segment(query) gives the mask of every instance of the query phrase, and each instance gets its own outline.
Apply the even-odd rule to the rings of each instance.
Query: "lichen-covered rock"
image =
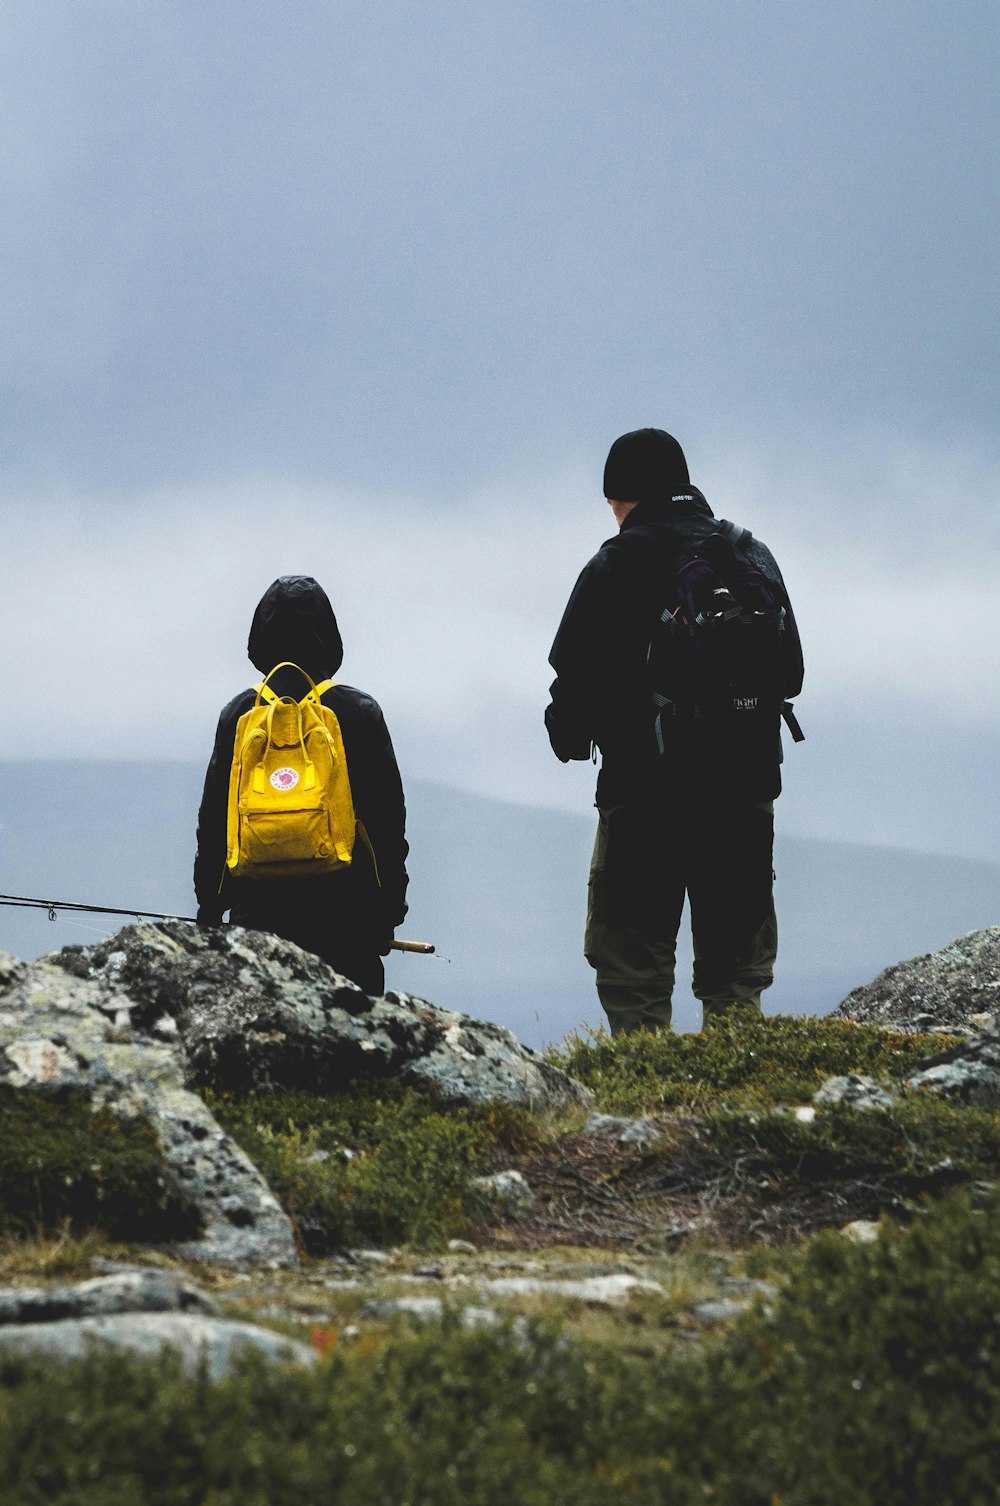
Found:
[[[99,1277],[79,1283],[41,1288],[12,1288],[0,1290],[0,1326],[59,1321],[132,1312],[191,1312],[213,1316],[218,1314],[218,1307],[206,1294],[190,1283],[156,1271],[148,1271]]]
[[[1000,1030],[993,1028],[927,1060],[906,1081],[907,1090],[927,1092],[971,1105],[991,1109],[1000,1108]]]
[[[329,1091],[359,1077],[392,1077],[413,1086],[433,1088],[446,1103],[462,1104],[493,1102],[534,1109],[588,1106],[592,1097],[584,1087],[519,1042],[510,1031],[397,992],[372,999],[317,957],[270,934],[231,927],[210,931],[179,921],[128,927],[96,946],[69,948],[47,961],[94,986],[103,995],[105,1012],[116,1017],[119,1026],[180,1044],[193,1082],[218,1089],[284,1088]]]
[[[881,1234],[880,1226],[877,1222],[870,1220],[854,1220],[840,1227],[840,1235],[852,1243],[865,1244],[877,1242]]]
[[[612,1138],[620,1144],[634,1146],[639,1149],[646,1149],[662,1137],[662,1133],[654,1121],[646,1117],[622,1117],[594,1112],[589,1116],[581,1131],[581,1135]]]
[[[219,1380],[229,1373],[238,1358],[252,1350],[272,1362],[310,1365],[318,1358],[312,1349],[269,1330],[245,1323],[191,1313],[167,1312],[141,1312],[15,1325],[0,1326],[0,1353],[41,1356],[61,1363],[82,1358],[92,1350],[124,1350],[140,1356],[154,1356],[169,1348],[179,1354],[184,1370],[194,1374],[204,1362],[211,1380]]]
[[[527,1180],[519,1170],[507,1169],[495,1173],[475,1178],[474,1184],[488,1200],[494,1203],[510,1216],[515,1217],[530,1212],[534,1205],[534,1194]]]
[[[213,1380],[228,1374],[237,1358],[251,1349],[271,1362],[314,1364],[316,1352],[269,1330],[225,1318],[211,1298],[187,1280],[154,1270],[136,1270],[48,1288],[12,1288],[0,1290],[0,1354],[40,1355],[62,1363],[82,1357],[93,1349],[117,1349],[143,1356],[156,1355],[168,1347],[179,1354],[184,1369],[193,1374],[203,1362]]]
[[[519,1297],[548,1296],[581,1301],[598,1305],[615,1305],[626,1302],[634,1293],[662,1296],[665,1290],[660,1283],[650,1279],[625,1273],[585,1277],[577,1279],[561,1277],[499,1277],[476,1282],[478,1290],[495,1297]]]
[[[297,1258],[292,1227],[258,1170],[218,1124],[203,1101],[185,1086],[185,1063],[177,1047],[128,1022],[133,1000],[117,987],[88,979],[79,968],[69,970],[47,958],[27,965],[3,956],[0,960],[0,1085],[49,1097],[72,1094],[123,1119],[142,1118],[153,1128],[173,1189],[198,1213],[202,1234],[178,1247],[191,1258],[238,1264],[295,1265]]]
[[[442,1298],[433,1297],[410,1297],[370,1300],[364,1304],[361,1315],[381,1321],[387,1321],[403,1314],[420,1322],[433,1322],[442,1320],[446,1309]],[[491,1307],[467,1305],[458,1309],[460,1327],[469,1330],[498,1328],[503,1320],[501,1314]]]
[[[288,1266],[297,1262],[292,1226],[259,1172],[214,1118],[196,1090],[304,1089],[326,1093],[359,1078],[390,1078],[432,1091],[448,1104],[497,1103],[542,1110],[589,1106],[592,1097],[579,1083],[518,1042],[511,1032],[397,993],[372,999],[315,956],[268,934],[233,927],[208,930],[180,921],[128,927],[94,947],[73,947],[30,964],[0,955],[0,1090],[73,1100],[151,1126],[172,1190],[202,1225],[200,1236],[176,1246],[186,1256],[234,1264]]]
[[[897,1101],[895,1095],[874,1079],[863,1074],[853,1073],[831,1078],[824,1082],[813,1096],[813,1103],[821,1108],[842,1105],[859,1109],[888,1109]]]
[[[851,992],[834,1010],[832,1016],[912,1030],[949,1028],[958,1032],[982,1028],[1000,1005],[1000,926],[968,933],[939,951],[901,962],[884,970],[873,982]]]
[[[709,1300],[694,1304],[690,1310],[692,1314],[701,1324],[714,1324],[731,1322],[743,1316],[750,1309],[750,1302],[729,1298],[721,1298],[714,1300]]]

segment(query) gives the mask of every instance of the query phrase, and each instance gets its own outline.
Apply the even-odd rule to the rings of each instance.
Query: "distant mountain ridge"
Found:
[[[508,1026],[530,1045],[560,1040],[570,1029],[603,1020],[581,947],[593,818],[517,805],[431,783],[408,782],[411,906],[404,933],[437,943],[439,958],[390,957],[387,984]],[[204,770],[188,762],[0,762],[0,891],[193,915],[191,876],[195,821]],[[828,1013],[849,991],[900,959],[942,947],[962,933],[1000,922],[1000,865],[886,848],[780,836],[780,806],[776,890],[781,940],[777,982],[764,998],[768,1012]],[[128,923],[126,918],[62,915],[54,925],[41,913],[0,907],[0,949],[29,959],[73,942],[86,944]],[[690,946],[679,947],[675,1026],[697,1029],[701,1012],[689,993]]]

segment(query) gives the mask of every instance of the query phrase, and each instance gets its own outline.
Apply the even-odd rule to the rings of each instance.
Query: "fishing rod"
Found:
[[[59,900],[49,900],[31,897],[0,894],[0,905],[10,908],[26,908],[47,911],[48,919],[53,922],[58,919],[58,911],[127,916],[137,920],[148,919],[163,921],[183,921],[198,924],[196,917],[184,916]],[[394,939],[391,944],[392,950],[423,955],[432,955],[436,951],[434,944],[417,941]]]

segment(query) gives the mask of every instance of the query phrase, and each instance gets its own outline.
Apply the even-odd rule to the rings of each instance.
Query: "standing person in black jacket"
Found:
[[[760,1009],[760,992],[771,983],[778,941],[772,890],[773,803],[780,791],[781,738],[777,712],[771,742],[735,763],[730,749],[712,742],[699,722],[666,723],[663,752],[658,746],[646,657],[654,627],[664,608],[676,563],[720,527],[700,490],[691,485],[684,453],[675,438],[660,429],[643,429],[621,436],[609,450],[603,487],[620,529],[584,567],[570,598],[549,657],[556,674],[545,719],[552,748],[559,760],[587,759],[596,746],[603,754],[597,789],[599,824],[590,877],[585,950],[612,1033],[670,1026],[676,939],[685,897],[689,898],[695,958],[693,988],[707,1020],[738,1006]],[[784,696],[795,696],[802,686],[802,658],[798,632],[789,606],[784,629]],[[751,565],[784,590],[779,568],[766,547],[754,538],[747,550]]]
[[[200,924],[219,925],[227,908],[232,924],[272,932],[318,955],[372,996],[384,992],[384,957],[406,912],[407,883],[404,797],[392,744],[380,708],[370,696],[350,686],[337,684],[321,696],[340,721],[356,816],[369,835],[371,852],[359,838],[355,843],[352,863],[346,869],[312,878],[238,879],[227,868],[227,805],[236,727],[240,716],[255,704],[256,689],[247,689],[231,700],[221,713],[199,813],[194,875]],[[317,684],[337,673],[343,658],[342,641],[330,600],[316,581],[306,576],[285,576],[272,583],[257,606],[249,633],[248,658],[264,674],[285,660],[301,667]],[[302,699],[310,685],[294,668],[285,667],[269,683],[277,695]]]

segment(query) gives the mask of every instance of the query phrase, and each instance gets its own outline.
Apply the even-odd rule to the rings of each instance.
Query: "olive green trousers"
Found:
[[[680,799],[652,804],[624,805],[601,811],[590,873],[585,955],[595,971],[598,993],[612,1033],[670,1027],[676,943],[685,897],[690,903],[694,959],[692,991],[701,1002],[705,1021],[736,1008],[759,1010],[761,992],[771,984],[777,948],[777,925],[773,901],[773,803]]]

